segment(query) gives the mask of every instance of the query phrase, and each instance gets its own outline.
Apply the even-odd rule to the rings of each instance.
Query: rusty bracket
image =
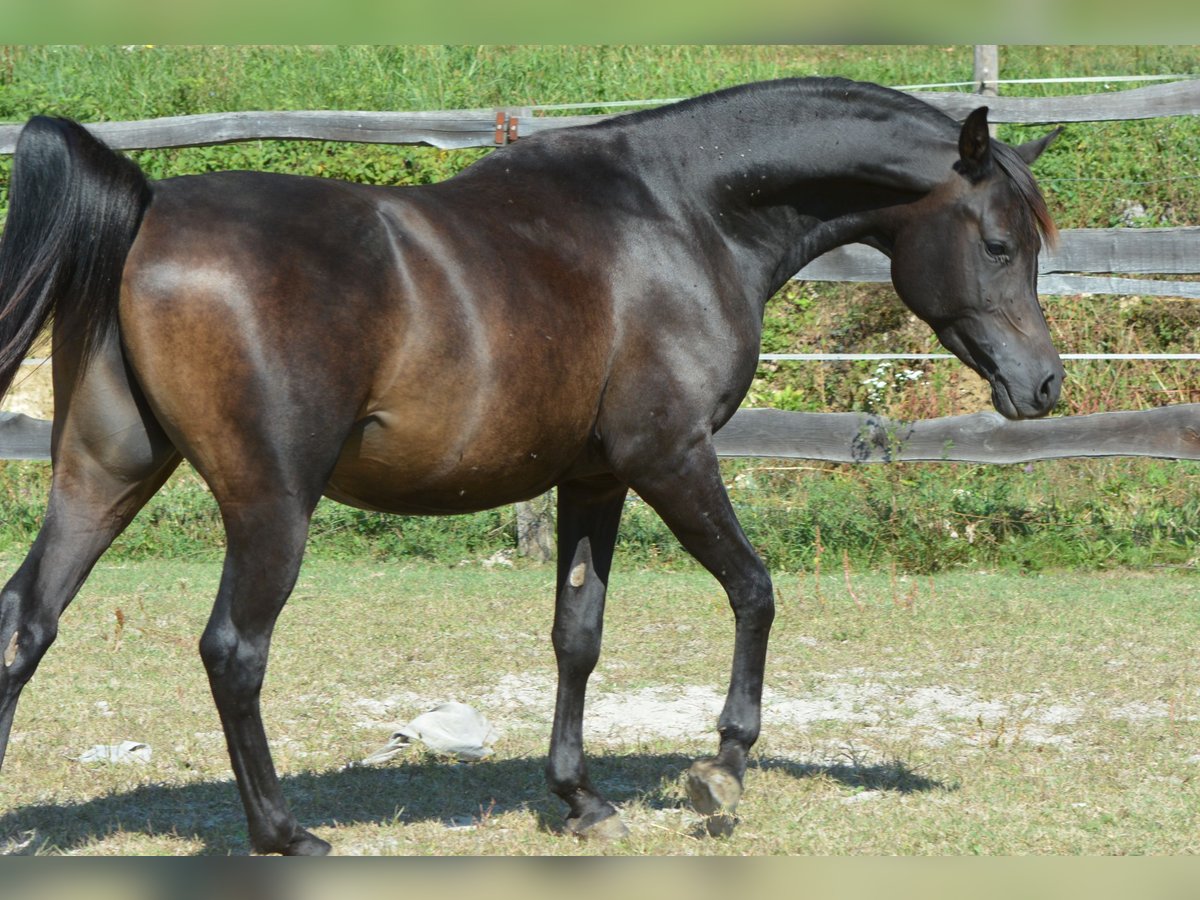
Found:
[[[515,141],[519,138],[518,129],[519,117],[512,115],[507,111],[497,109],[496,114],[495,134],[494,141],[496,145],[504,145]]]

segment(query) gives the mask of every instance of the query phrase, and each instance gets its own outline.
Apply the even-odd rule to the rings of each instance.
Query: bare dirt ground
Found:
[[[1133,703],[1117,707],[1102,707],[1087,697],[1059,698],[1018,694],[1001,698],[981,698],[962,688],[905,686],[899,676],[891,684],[864,670],[821,675],[827,688],[805,698],[790,697],[766,688],[763,699],[764,729],[803,729],[820,722],[857,723],[867,733],[903,732],[915,742],[936,748],[950,744],[976,745],[992,736],[980,723],[1006,722],[1008,729],[1026,743],[1068,747],[1087,736],[1086,723],[1100,718],[1135,723],[1171,717],[1167,702]],[[715,688],[692,686],[647,687],[633,692],[606,692],[602,676],[597,676],[585,719],[585,736],[589,741],[616,745],[660,739],[704,739],[713,737],[724,696]],[[532,679],[527,675],[503,675],[490,696],[473,698],[502,736],[507,731],[550,730],[544,708],[554,691],[551,679]],[[387,730],[400,727],[405,712],[430,708],[445,700],[405,693],[378,699],[361,699],[354,704],[362,716],[356,726],[386,735]]]

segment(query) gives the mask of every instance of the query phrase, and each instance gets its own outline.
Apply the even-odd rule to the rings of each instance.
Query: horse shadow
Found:
[[[565,830],[565,808],[545,788],[545,758],[519,758],[463,764],[429,755],[380,767],[354,767],[281,777],[284,794],[306,827],[364,824],[440,822],[452,827],[474,824],[502,811],[525,810],[533,813],[541,830],[558,834]],[[73,804],[34,804],[13,809],[0,817],[0,848],[7,842],[11,853],[74,853],[118,830],[193,840],[202,845],[196,855],[246,855],[249,841],[235,784],[229,780],[176,785],[151,784]],[[682,754],[635,754],[589,756],[589,771],[596,786],[618,805],[634,800],[654,810],[688,805],[678,787],[681,774],[693,760]],[[797,780],[824,777],[859,790],[889,790],[904,793],[948,789],[945,784],[917,774],[900,762],[869,766],[850,764],[809,764],[774,758],[752,761],[750,769],[781,771]]]

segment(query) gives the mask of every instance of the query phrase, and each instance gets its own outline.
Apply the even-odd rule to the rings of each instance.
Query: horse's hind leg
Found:
[[[260,699],[274,627],[298,576],[313,512],[337,460],[348,424],[333,421],[330,410],[347,406],[337,394],[299,388],[284,381],[277,393],[299,399],[289,405],[274,397],[274,404],[248,408],[236,392],[211,390],[185,406],[194,416],[180,441],[185,454],[211,488],[220,509],[228,544],[218,594],[199,646],[247,819],[250,842],[254,852],[317,856],[329,852],[330,845],[302,828],[289,808],[274,767],[261,714]],[[169,402],[181,402],[169,386],[161,391]],[[252,382],[254,373],[238,376]]]
[[[20,693],[56,636],[59,617],[75,595],[99,557],[176,467],[180,457],[147,410],[136,386],[132,385],[114,342],[96,358],[78,382],[69,355],[55,361],[56,422],[53,453],[54,471],[46,518],[27,557],[0,594],[0,759],[2,763]]]
[[[248,822],[251,845],[256,852],[292,855],[324,855],[331,845],[300,827],[284,798],[271,757],[259,706],[273,626],[291,591],[300,567],[310,518],[320,494],[319,490],[272,490],[264,485],[265,490],[245,494],[257,498],[235,503],[218,494],[226,529],[228,548],[218,596],[200,645]]]
[[[652,470],[631,478],[631,486],[655,509],[685,548],[715,576],[726,591],[735,616],[734,658],[726,701],[718,722],[720,746],[716,757],[696,761],[688,772],[687,788],[695,809],[705,815],[709,834],[718,835],[730,832],[736,820],[734,814],[741,796],[748,754],[760,731],[762,687],[769,632],[774,616],[774,594],[769,573],[741,529],[726,492],[711,441],[696,443],[682,458],[663,453]]]
[[[550,789],[569,805],[568,828],[580,836],[609,838],[622,836],[626,830],[614,808],[598,794],[589,780],[582,748],[582,723],[586,684],[599,656],[606,590],[618,525],[626,492],[625,486],[607,479],[597,483],[568,483],[559,486],[557,515],[558,547],[556,607],[552,635],[558,670],[558,687],[547,773]]]

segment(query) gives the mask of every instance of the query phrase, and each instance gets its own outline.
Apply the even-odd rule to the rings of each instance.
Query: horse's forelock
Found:
[[[994,142],[992,146],[994,158],[1024,201],[1034,224],[1047,246],[1052,247],[1056,245],[1058,237],[1058,230],[1048,208],[1043,194],[1028,166],[1013,148],[1005,144]]]

